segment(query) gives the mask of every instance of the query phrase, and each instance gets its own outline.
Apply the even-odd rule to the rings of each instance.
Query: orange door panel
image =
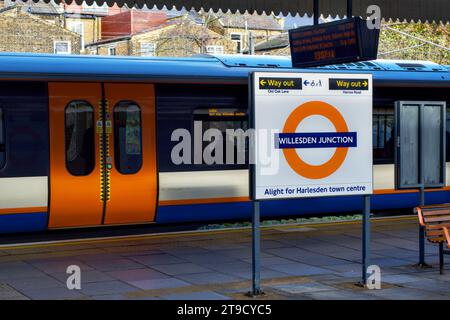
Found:
[[[107,101],[106,116],[106,128],[108,145],[106,157],[107,161],[109,187],[104,220],[104,224],[114,224],[148,222],[154,221],[157,201],[157,189],[155,103],[154,87],[150,84],[105,84],[105,97]]]
[[[89,83],[49,83],[50,160],[50,203],[49,228],[99,225],[102,221],[103,211],[103,202],[101,196],[101,179],[99,134],[96,128],[99,117],[99,107],[101,99],[101,84]]]

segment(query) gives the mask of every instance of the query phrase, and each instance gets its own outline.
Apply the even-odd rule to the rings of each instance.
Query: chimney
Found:
[[[285,25],[285,20],[283,16],[281,15],[279,16],[274,16],[274,17],[276,21],[282,28],[284,31]]]

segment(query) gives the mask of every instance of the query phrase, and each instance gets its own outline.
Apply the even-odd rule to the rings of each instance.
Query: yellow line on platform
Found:
[[[123,241],[128,241],[165,238],[175,238],[189,236],[198,236],[207,234],[211,234],[236,233],[249,231],[250,227],[239,227],[234,228],[215,230],[188,231],[174,232],[158,233],[142,235],[117,236],[111,237],[104,237],[80,239],[68,240],[59,240],[47,242],[30,243],[15,245],[14,244],[0,245],[0,250],[5,251],[10,250],[36,248],[40,248],[56,246],[70,246],[95,243],[109,243]],[[353,220],[349,221],[340,221],[306,224],[298,225],[294,224],[261,226],[261,229],[275,229],[312,228],[321,228],[336,225],[349,225],[360,224],[362,220]],[[389,217],[377,218],[371,218],[372,222],[391,222],[415,220],[417,216],[403,216],[391,218]]]

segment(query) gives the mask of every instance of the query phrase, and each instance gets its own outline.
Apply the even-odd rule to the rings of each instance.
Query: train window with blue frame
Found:
[[[79,176],[89,175],[94,169],[95,165],[95,140],[94,117],[94,108],[87,101],[72,101],[67,106],[65,110],[65,139],[66,165],[67,169],[72,175]]]
[[[5,139],[6,134],[5,117],[4,112],[2,107],[0,107],[0,169],[1,169],[5,166],[6,160],[6,137]]]
[[[210,107],[212,108],[199,108],[194,111],[194,122],[201,122],[202,134],[203,138],[206,131],[210,129],[216,129],[221,132],[223,139],[222,151],[223,153],[219,164],[240,165],[244,165],[249,163],[249,137],[245,135],[245,133],[248,129],[248,123],[247,110],[243,109],[226,107],[220,108]],[[203,140],[203,151],[212,141],[207,141]],[[213,150],[212,156],[216,158],[214,152]],[[244,135],[239,135],[240,132],[244,133]],[[202,163],[206,164],[204,158]],[[227,132],[233,133],[228,135]]]
[[[383,112],[380,109],[379,113],[375,113],[373,116],[373,155],[375,164],[389,164],[394,163],[394,143],[395,139],[394,134],[394,129],[395,121],[394,114],[390,111]]]
[[[120,101],[115,106],[113,111],[114,117],[114,136],[115,146],[114,151],[116,169],[123,174],[133,174],[138,172],[142,165],[142,151],[141,116],[141,109],[137,103],[130,101]]]

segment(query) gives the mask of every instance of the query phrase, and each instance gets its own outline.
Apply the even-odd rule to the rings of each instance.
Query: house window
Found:
[[[81,51],[84,51],[84,24],[80,21],[69,21],[67,25],[67,28],[71,31],[76,33],[80,35],[80,41]]]
[[[238,53],[242,53],[242,34],[238,33],[231,33],[230,35],[230,39],[234,42],[236,43],[236,52]]]
[[[224,52],[224,48],[225,47],[216,45],[206,46],[206,50],[208,54],[223,54]]]
[[[156,54],[156,45],[153,43],[144,42],[140,43],[140,50],[141,56],[155,56]]]
[[[54,41],[54,53],[57,54],[70,54],[71,52],[71,42],[69,41]]]
[[[374,163],[378,164],[389,163],[394,163],[394,143],[395,139],[394,134],[394,114],[373,114],[373,149]]]
[[[116,54],[116,47],[109,47],[108,50],[108,55],[113,56],[117,55]]]

